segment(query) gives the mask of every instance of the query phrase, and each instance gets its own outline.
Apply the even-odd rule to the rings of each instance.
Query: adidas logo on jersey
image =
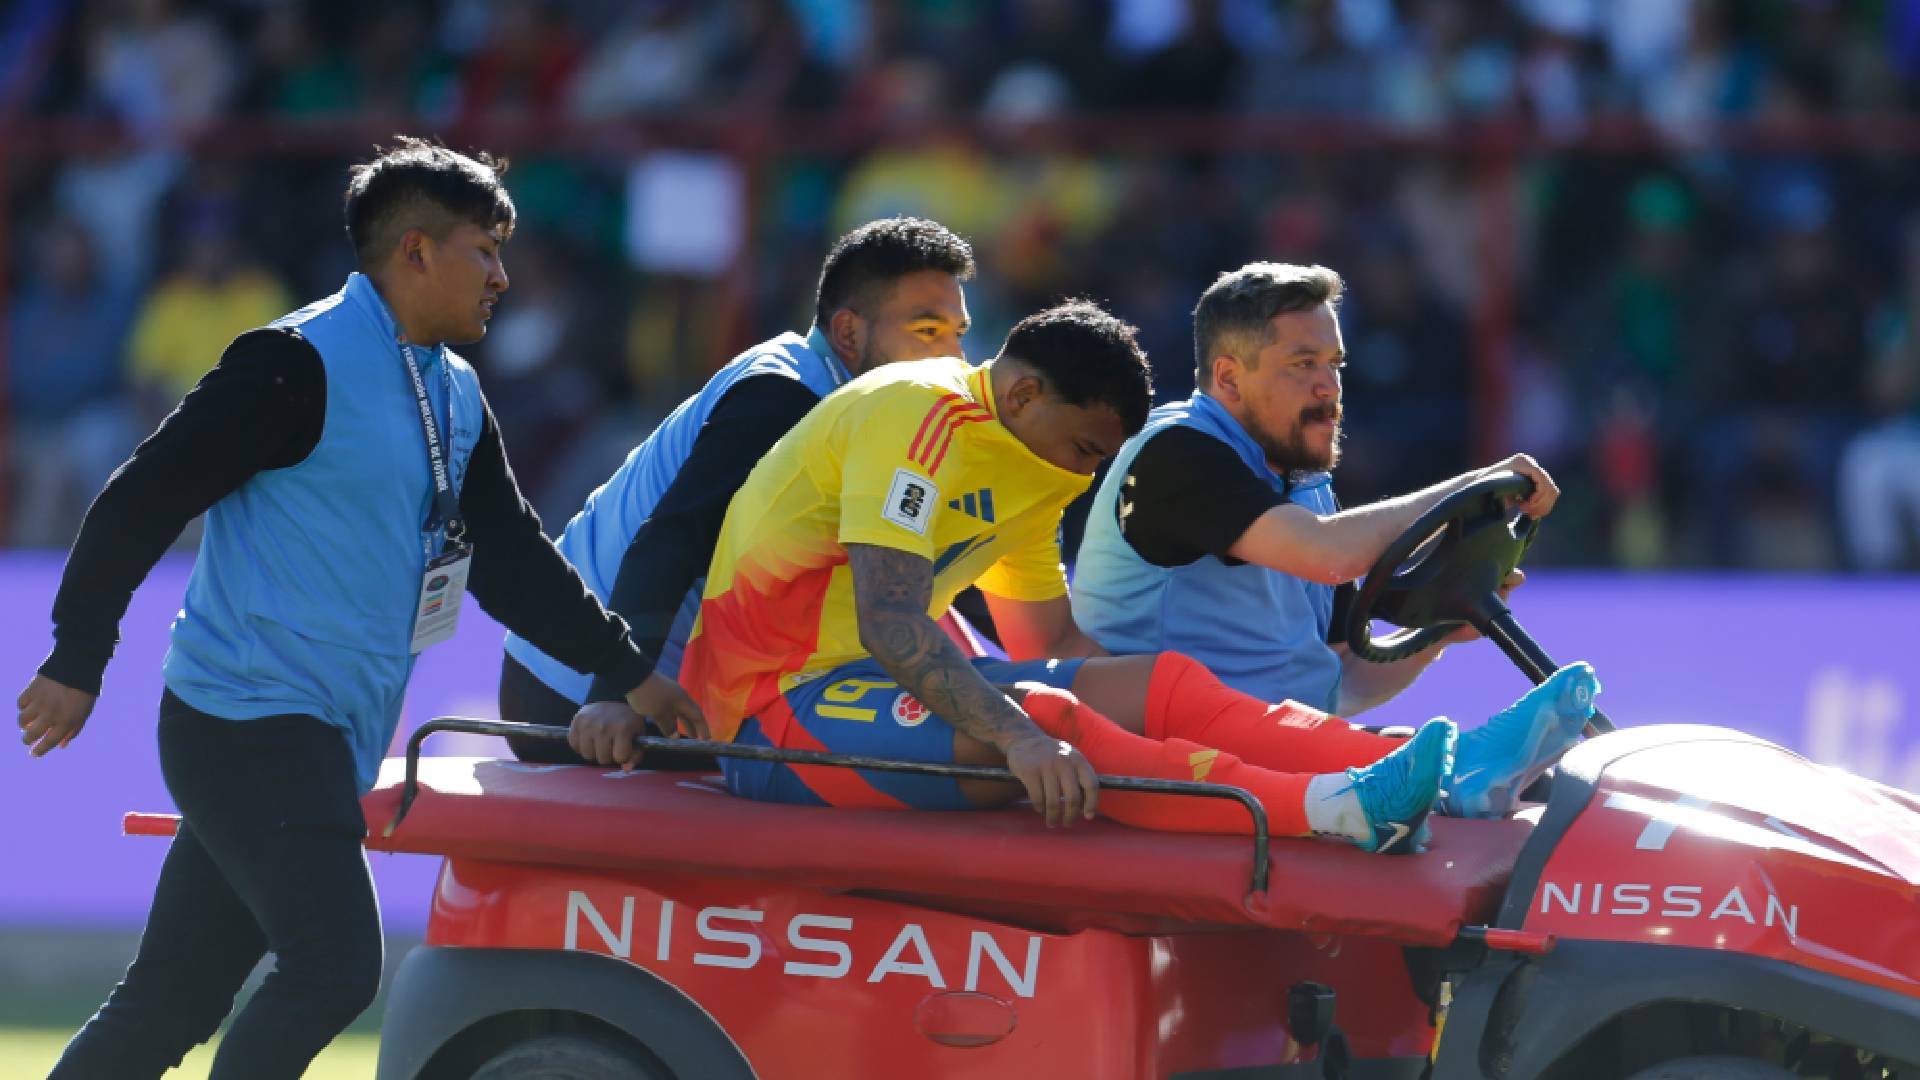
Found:
[[[992,492],[990,488],[982,488],[947,501],[947,507],[991,524],[995,522]]]

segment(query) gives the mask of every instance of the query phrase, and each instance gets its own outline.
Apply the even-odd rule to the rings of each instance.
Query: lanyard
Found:
[[[444,525],[447,547],[460,546],[465,534],[464,523],[460,516],[458,501],[451,484],[441,433],[415,359],[412,345],[404,342],[400,344],[402,356],[416,396],[434,488],[433,507],[422,531],[429,536]],[[451,379],[443,359],[441,373],[447,394],[448,408],[452,408]]]

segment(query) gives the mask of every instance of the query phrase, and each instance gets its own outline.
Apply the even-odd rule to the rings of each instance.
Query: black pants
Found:
[[[500,717],[507,722],[568,728],[580,706],[548,686],[512,656],[504,656],[499,689]],[[589,764],[563,740],[525,736],[508,736],[507,741],[516,758],[522,761],[549,764]],[[711,754],[677,751],[650,751],[642,759],[641,768],[663,771],[711,772],[717,770],[717,764]],[[659,734],[650,723],[649,734]]]
[[[184,820],[165,860],[136,960],[106,1002],[73,1039],[48,1080],[155,1079],[215,1033],[252,968],[271,949],[276,965],[235,1020],[219,1050],[209,1080],[295,1080],[319,1051],[369,1005],[378,988],[382,959],[381,923],[362,843],[365,833],[350,749],[342,732],[311,716],[289,715],[234,722],[200,713],[168,693],[162,698],[159,740],[163,776]]]

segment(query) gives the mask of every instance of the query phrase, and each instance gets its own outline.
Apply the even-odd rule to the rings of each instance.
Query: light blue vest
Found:
[[[1115,655],[1178,651],[1202,662],[1228,685],[1268,701],[1292,699],[1329,712],[1336,712],[1342,672],[1339,656],[1326,644],[1334,589],[1252,564],[1230,565],[1210,554],[1182,567],[1159,567],[1140,557],[1121,533],[1117,515],[1118,493],[1140,448],[1159,433],[1177,425],[1203,432],[1230,446],[1249,470],[1294,502],[1322,515],[1337,510],[1328,473],[1311,474],[1291,486],[1269,468],[1258,444],[1222,406],[1202,393],[1155,409],[1146,427],[1124,445],[1096,494],[1088,519],[1073,581],[1072,610],[1078,625]]]
[[[368,278],[355,273],[342,291],[274,322],[297,330],[319,353],[326,376],[326,414],[320,439],[304,462],[258,473],[207,511],[205,533],[163,668],[166,686],[194,709],[240,721],[289,712],[311,715],[342,729],[353,748],[361,789],[370,788],[396,728],[413,660],[410,650],[412,624],[429,547],[437,553],[442,537],[423,535],[433,492],[424,434],[393,317]],[[451,479],[458,490],[485,420],[482,395],[472,367],[443,347],[414,349],[450,458]]]
[[[596,596],[606,603],[629,545],[683,467],[703,426],[728,390],[745,378],[774,374],[799,381],[821,398],[849,380],[849,373],[817,328],[808,338],[788,332],[743,352],[718,371],[700,392],[685,400],[633,451],[613,476],[589,497],[584,507],[568,524],[557,544]],[[584,703],[593,679],[544,654],[520,636],[508,634],[505,651],[547,686],[575,703]],[[669,629],[656,670],[669,677],[677,676],[682,650],[692,628],[704,582],[696,580]],[[634,626],[635,637],[645,636],[651,628]]]

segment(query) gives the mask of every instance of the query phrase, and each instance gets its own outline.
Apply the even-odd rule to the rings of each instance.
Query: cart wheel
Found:
[[[603,1037],[575,1034],[559,1034],[536,1038],[508,1048],[487,1061],[472,1074],[472,1080],[675,1080],[674,1075],[643,1050]]]
[[[1721,1056],[1683,1058],[1658,1064],[1634,1074],[1629,1080],[1793,1080],[1796,1074],[1769,1063],[1752,1059]]]

